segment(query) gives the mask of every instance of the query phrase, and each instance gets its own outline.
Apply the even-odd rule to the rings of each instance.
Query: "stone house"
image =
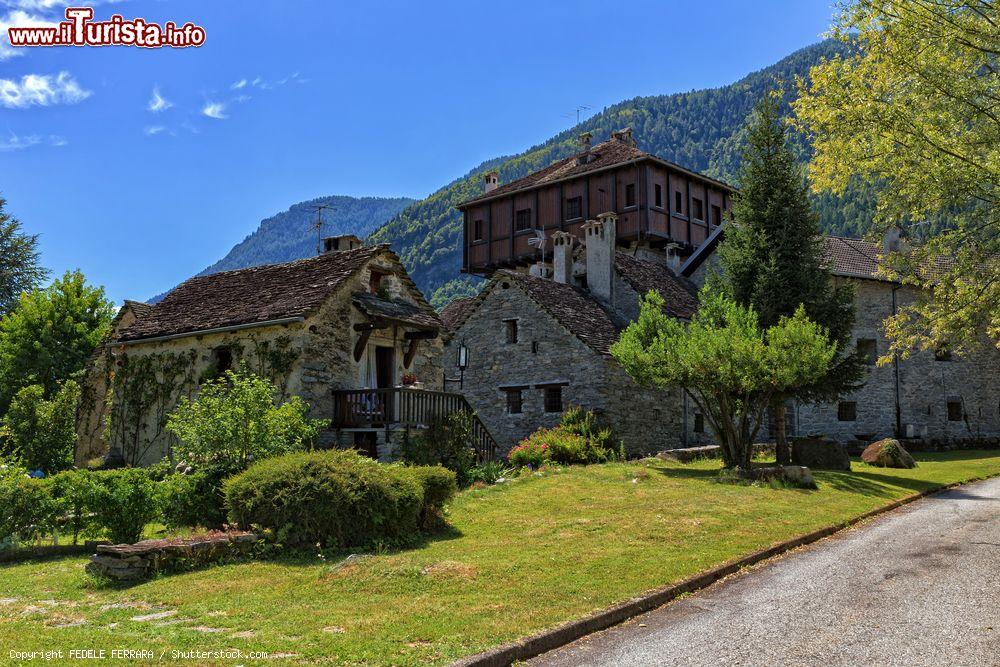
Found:
[[[326,420],[329,425],[320,438],[323,445],[354,446],[378,458],[390,458],[396,432],[425,425],[438,412],[468,409],[461,396],[442,393],[442,323],[408,276],[397,257],[386,245],[364,246],[353,236],[325,239],[326,252],[314,258],[195,277],[183,283],[153,306],[127,304],[114,327],[111,339],[91,365],[85,386],[88,399],[81,411],[78,460],[106,454],[132,465],[146,465],[174,455],[177,444],[165,428],[166,418],[182,396],[194,397],[202,383],[229,370],[244,367],[273,381],[283,396],[299,396],[309,404],[311,417]],[[417,388],[400,386],[405,376],[416,376]]]
[[[941,352],[920,351],[880,368],[874,362],[890,349],[883,325],[884,320],[917,297],[916,288],[889,281],[879,276],[879,264],[884,255],[899,248],[899,234],[889,233],[881,244],[857,239],[828,236],[823,238],[826,261],[836,280],[849,281],[855,288],[856,319],[854,333],[856,345],[864,350],[870,360],[868,376],[863,387],[836,403],[789,405],[787,428],[790,434],[806,435],[819,434],[850,445],[890,436],[921,441],[925,444],[975,442],[1000,438],[1000,353],[994,345],[986,343],[983,347],[964,356]],[[715,251],[724,234],[723,225],[683,263],[679,273],[701,286],[716,260]]]
[[[461,390],[495,438],[502,453],[541,426],[554,426],[567,406],[576,405],[591,409],[610,426],[632,456],[705,441],[704,423],[680,389],[660,391],[637,386],[608,352],[623,327],[638,315],[641,297],[653,289],[663,296],[668,314],[685,319],[693,314],[697,305],[694,285],[676,275],[656,253],[620,250],[616,243],[616,214],[606,213],[583,225],[584,241],[567,232],[554,232],[551,278],[548,271],[496,270],[479,296],[450,303],[441,314],[452,335],[446,345],[446,370],[451,374],[461,349],[466,360]]]

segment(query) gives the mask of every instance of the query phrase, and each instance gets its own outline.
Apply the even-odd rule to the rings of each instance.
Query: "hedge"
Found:
[[[241,528],[262,531],[269,539],[288,547],[352,548],[379,545],[395,546],[412,542],[430,517],[438,515],[455,491],[455,474],[440,467],[406,467],[398,465],[384,465],[350,450],[295,453],[264,460],[224,482],[223,487],[230,520]]]

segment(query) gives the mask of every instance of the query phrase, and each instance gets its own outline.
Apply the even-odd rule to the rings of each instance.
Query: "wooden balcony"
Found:
[[[339,429],[416,428],[426,428],[435,418],[444,417],[460,412],[472,415],[472,436],[478,459],[482,462],[493,460],[496,454],[496,442],[463,396],[455,393],[396,387],[384,389],[334,390],[334,417],[332,426]]]

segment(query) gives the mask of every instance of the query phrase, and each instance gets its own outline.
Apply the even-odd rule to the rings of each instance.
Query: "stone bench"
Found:
[[[256,535],[243,531],[214,532],[183,538],[172,538],[141,541],[135,544],[99,545],[87,566],[87,572],[121,581],[141,579],[159,572],[194,567],[224,560],[234,560],[247,554],[258,539]]]

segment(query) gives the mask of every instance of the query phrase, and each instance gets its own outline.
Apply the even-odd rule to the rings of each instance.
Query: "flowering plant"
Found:
[[[402,375],[401,381],[404,386],[414,385],[417,381],[417,377],[411,373],[407,373]]]

